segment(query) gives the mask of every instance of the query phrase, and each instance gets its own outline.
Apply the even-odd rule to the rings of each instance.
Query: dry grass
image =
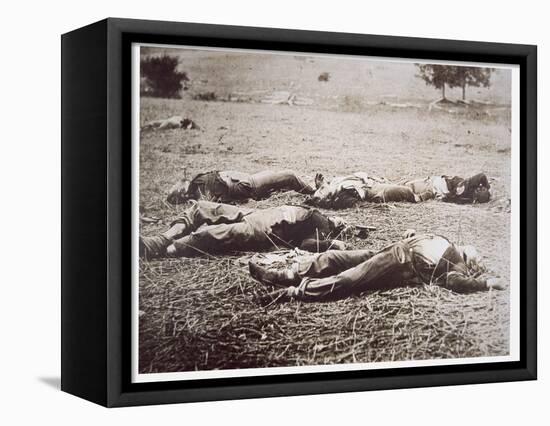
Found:
[[[164,202],[166,190],[185,173],[190,176],[203,170],[230,169],[251,172],[267,169],[292,168],[311,179],[318,170],[329,176],[364,171],[394,179],[425,176],[441,173],[467,175],[483,171],[493,178],[494,201],[482,206],[461,206],[432,201],[417,205],[405,204],[369,205],[338,211],[348,222],[375,226],[366,240],[347,236],[351,248],[380,248],[400,238],[405,229],[439,233],[454,240],[476,245],[491,272],[508,280],[510,241],[509,189],[510,185],[510,155],[509,110],[501,108],[488,114],[427,111],[427,107],[399,108],[381,104],[363,92],[361,103],[350,98],[346,101],[354,107],[341,111],[341,98],[319,100],[315,93],[305,92],[304,96],[317,100],[314,106],[265,105],[261,103],[205,102],[192,100],[192,94],[181,100],[143,99],[141,122],[181,114],[196,121],[201,130],[172,130],[144,134],[141,141],[140,202],[146,214],[164,219],[159,223],[142,224],[142,234],[150,235],[161,231],[185,206],[172,207]],[[168,372],[210,369],[279,366],[506,355],[509,350],[509,291],[461,295],[433,287],[412,287],[366,293],[360,297],[329,303],[290,303],[261,308],[255,299],[268,290],[249,277],[242,253],[227,256],[140,262],[140,372]],[[338,67],[326,65],[312,73],[311,87],[331,91],[341,78]],[[285,192],[263,201],[249,201],[245,206],[261,208],[289,203],[301,204],[301,196]],[[256,85],[279,88],[264,70]],[[318,83],[317,76],[326,69],[332,74],[329,83]],[[203,90],[220,90],[205,83]]]
[[[140,321],[140,372],[170,372],[209,369],[264,367],[382,361],[487,356],[508,353],[508,336],[504,331],[509,326],[505,294],[498,292],[458,295],[437,287],[412,287],[373,292],[345,300],[327,303],[290,303],[261,308],[256,302],[256,294],[265,291],[249,279],[246,267],[234,255],[220,259],[197,259],[173,260],[144,265],[141,272],[141,307],[145,312]]]

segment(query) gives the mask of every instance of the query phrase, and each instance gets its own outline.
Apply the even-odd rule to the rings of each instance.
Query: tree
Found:
[[[166,55],[142,58],[140,65],[141,77],[141,93],[147,95],[155,97],[176,98],[180,97],[180,91],[183,87],[182,82],[189,81],[188,75],[184,72],[179,72],[177,69],[179,62],[177,57]]]
[[[491,68],[473,67],[430,64],[416,64],[419,70],[419,77],[423,79],[427,85],[431,85],[438,89],[442,89],[442,98],[446,100],[445,89],[447,85],[451,88],[458,87],[462,87],[462,100],[466,100],[466,86],[481,87],[490,87],[490,75],[494,70]]]

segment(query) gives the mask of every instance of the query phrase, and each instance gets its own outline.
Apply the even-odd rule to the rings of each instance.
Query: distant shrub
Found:
[[[330,78],[330,73],[326,72],[322,72],[318,77],[318,81],[323,82],[328,82]]]
[[[179,98],[181,89],[183,88],[182,82],[189,81],[188,75],[184,72],[179,72],[177,69],[179,62],[177,57],[166,55],[154,56],[142,58],[140,66],[141,76],[141,93],[147,96],[169,98]]]
[[[205,153],[206,151],[200,148],[203,146],[200,144],[190,144],[192,145],[187,145],[182,148],[181,152],[185,154],[196,154]]]

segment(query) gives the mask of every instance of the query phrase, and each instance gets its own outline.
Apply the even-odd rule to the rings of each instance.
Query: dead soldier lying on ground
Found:
[[[315,188],[307,183],[290,170],[281,171],[264,171],[253,174],[231,171],[212,171],[199,174],[189,181],[183,178],[170,189],[167,199],[170,204],[180,204],[190,199],[197,200],[203,199],[211,201],[224,202],[245,201],[251,199],[261,199],[269,197],[272,193],[280,191],[294,191],[304,194],[311,194],[315,193]]]
[[[262,266],[258,260],[253,258],[249,263],[250,274],[255,279],[265,284],[285,288],[269,295],[263,302],[274,300],[283,301],[294,299],[305,301],[324,301],[340,299],[369,290],[394,288],[405,285],[433,284],[462,293],[504,288],[499,279],[483,277],[484,268],[480,265],[478,252],[471,246],[457,246],[444,237],[436,235],[414,235],[414,231],[408,231],[405,238],[379,251],[363,250],[332,250],[295,260],[290,268],[280,269]]]
[[[465,179],[457,176],[432,176],[421,179],[407,180],[397,183],[390,182],[383,178],[370,176],[365,173],[360,172],[349,176],[337,177],[327,181],[321,174],[317,174],[315,181],[317,190],[306,202],[315,206],[327,208],[348,208],[359,202],[364,201],[377,203],[384,202],[407,202],[416,203],[433,199],[462,204],[469,203],[484,203],[490,200],[490,185],[486,175],[481,173]]]
[[[185,118],[181,116],[173,116],[166,119],[154,120],[149,122],[142,126],[141,131],[154,130],[183,129],[187,130],[190,129],[199,129],[199,126],[195,122],[188,118]]]
[[[239,251],[262,251],[273,249],[297,247],[309,251],[324,251],[330,248],[345,249],[345,243],[336,239],[345,227],[344,221],[336,217],[328,217],[314,209],[296,206],[282,206],[259,210],[206,201],[197,201],[172,223],[170,229],[157,236],[141,236],[139,242],[140,257],[148,259],[163,257],[190,257]]]

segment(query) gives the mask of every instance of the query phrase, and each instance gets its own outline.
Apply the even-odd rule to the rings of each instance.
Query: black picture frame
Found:
[[[121,19],[110,18],[62,35],[62,390],[108,407],[151,404],[311,394],[526,380],[536,379],[537,325],[536,317],[537,264],[537,51],[536,46],[526,45],[383,36]],[[520,361],[372,370],[146,383],[130,383],[130,217],[131,213],[130,114],[130,46],[132,42],[188,45],[373,56],[515,64],[520,66],[520,278]]]

